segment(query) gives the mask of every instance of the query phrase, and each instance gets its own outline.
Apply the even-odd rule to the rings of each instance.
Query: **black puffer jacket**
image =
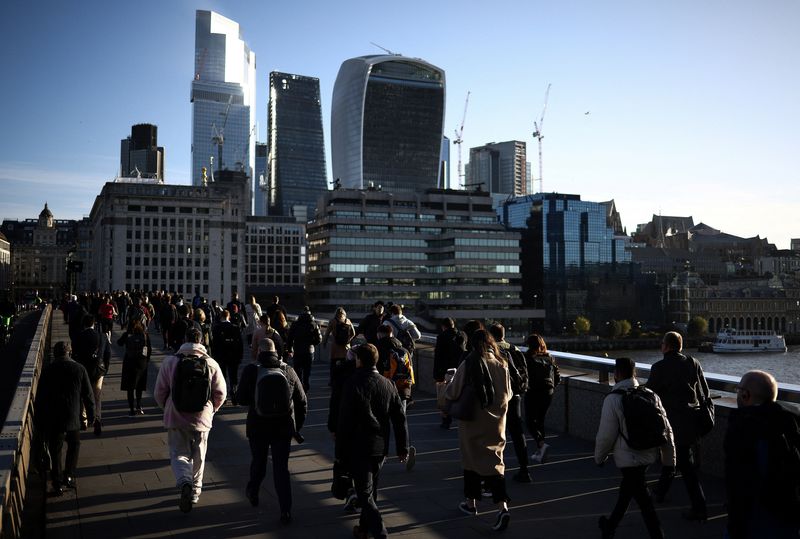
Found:
[[[76,431],[81,428],[81,403],[86,407],[89,424],[94,421],[94,400],[92,386],[85,368],[74,360],[67,358],[62,358],[55,360],[44,369],[38,386],[35,404],[36,420],[36,426],[49,433]]]

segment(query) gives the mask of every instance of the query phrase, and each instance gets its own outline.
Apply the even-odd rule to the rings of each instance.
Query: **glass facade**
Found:
[[[256,151],[254,181],[255,186],[254,193],[254,216],[267,216],[267,206],[266,195],[268,187],[267,157],[268,152],[266,143],[256,143],[255,150]]]
[[[510,141],[499,143],[491,143],[483,146],[470,149],[470,158],[466,181],[475,188],[478,184],[482,184],[482,189],[486,190],[493,194],[520,196],[528,194],[528,180],[526,158],[526,143],[522,141]]]
[[[340,179],[342,186],[357,189],[380,185],[383,190],[395,193],[423,193],[426,189],[440,187],[445,92],[445,78],[443,70],[420,60],[405,58],[398,55],[362,57],[348,60],[342,64],[334,87],[331,122],[332,138],[333,177]]]
[[[307,216],[312,216],[319,196],[328,189],[327,180],[319,82],[317,78],[272,71],[270,75],[270,95],[268,115],[269,144],[267,201],[269,215],[293,216],[293,206],[302,205],[307,208]]]

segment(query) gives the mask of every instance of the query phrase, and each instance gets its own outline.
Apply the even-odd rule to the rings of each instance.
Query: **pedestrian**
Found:
[[[288,337],[288,332],[290,328],[289,324],[283,312],[279,310],[275,313],[274,320],[275,324],[271,324],[274,330],[277,331],[284,343]]]
[[[71,359],[71,346],[68,342],[58,341],[53,348],[53,361],[43,369],[38,386],[35,404],[36,427],[43,432],[51,457],[51,483],[55,495],[62,495],[65,488],[76,488],[75,478],[80,446],[80,431],[83,427],[81,419],[81,408],[85,409],[89,420],[94,420],[94,400],[91,383],[85,369],[82,365]],[[65,440],[67,444],[67,451],[62,473],[61,451]]]
[[[433,375],[435,384],[443,384],[445,381],[445,375],[449,369],[456,369],[460,363],[466,349],[467,338],[463,331],[456,329],[454,320],[451,318],[444,318],[439,322],[440,332],[436,339],[434,354]],[[452,423],[452,418],[444,411],[440,411],[442,420],[440,427],[446,430],[449,429]]]
[[[121,382],[121,390],[127,392],[127,398],[129,406],[129,416],[143,415],[144,411],[142,407],[142,393],[146,388],[148,367],[152,351],[150,339],[140,322],[134,322],[131,333],[125,332],[116,343],[125,348],[122,365]],[[134,405],[134,394],[135,396],[135,408]]]
[[[307,409],[307,399],[300,381],[293,369],[282,361],[272,340],[264,337],[259,344],[258,362],[247,365],[243,370],[236,396],[238,403],[249,406],[246,423],[246,434],[248,438],[252,456],[249,479],[244,493],[253,507],[259,506],[259,488],[265,476],[269,452],[272,457],[274,486],[279,502],[281,523],[286,524],[291,522],[292,497],[288,464],[292,437],[298,436],[305,420]]]
[[[800,533],[800,416],[788,407],[776,402],[778,389],[776,379],[766,371],[755,370],[745,373],[737,387],[737,409],[731,411],[724,440],[725,462],[725,481],[727,497],[728,518],[727,529],[730,539],[758,539],[764,537],[779,539],[797,538]]]
[[[601,516],[598,522],[603,539],[613,538],[616,528],[624,516],[632,499],[636,500],[651,538],[661,539],[664,535],[655,509],[647,488],[646,471],[648,466],[659,459],[666,468],[674,469],[675,457],[672,431],[667,420],[663,420],[663,428],[668,433],[666,442],[661,445],[643,449],[634,449],[630,444],[637,445],[632,441],[636,433],[631,431],[632,422],[626,415],[624,405],[624,394],[634,388],[640,387],[635,375],[635,363],[629,358],[618,358],[615,363],[614,379],[615,383],[611,393],[607,395],[603,403],[600,422],[596,438],[594,459],[598,465],[602,465],[613,451],[615,464],[622,474],[622,479],[616,504],[609,517]],[[665,419],[666,414],[659,398],[650,391],[655,412]],[[637,425],[633,428],[645,429],[648,425]]]
[[[549,446],[545,441],[545,418],[552,401],[555,389],[560,383],[560,373],[558,367],[553,358],[548,352],[544,339],[539,334],[530,334],[526,340],[527,350],[525,354],[525,358],[528,371],[528,388],[525,394],[525,416],[527,426],[537,445],[537,449],[531,456],[531,462],[536,463],[544,463]]]
[[[307,305],[289,330],[286,342],[286,350],[292,361],[293,368],[301,380],[306,393],[310,392],[310,374],[316,346],[320,344],[322,337],[319,326],[313,317],[310,309]]]
[[[193,321],[198,325],[202,333],[202,338],[201,342],[208,350],[211,346],[212,334],[212,328],[204,310],[199,307],[194,310]]]
[[[256,300],[255,296],[251,295],[249,302],[244,307],[244,316],[247,321],[245,342],[250,344],[253,340],[253,334],[260,322],[259,320],[262,314],[262,308]],[[256,349],[258,343],[256,341]]]
[[[524,354],[514,345],[505,341],[505,328],[499,322],[489,326],[489,332],[495,340],[501,355],[503,356],[508,367],[512,392],[512,396],[509,402],[506,424],[513,443],[513,447],[519,466],[518,472],[511,478],[522,483],[530,483],[531,479],[528,467],[529,463],[525,435],[525,426],[522,411],[522,401],[528,387],[528,378],[527,365]]]
[[[232,395],[235,404],[235,399],[236,387],[238,383],[238,370],[243,356],[241,331],[231,323],[229,310],[225,309],[222,313],[220,322],[213,328],[212,349],[214,355],[222,367],[224,378],[228,388],[227,394]]]
[[[229,311],[229,312],[233,313],[233,307],[236,306],[236,312],[239,313],[243,312],[245,305],[240,301],[238,292],[233,292],[231,296],[231,300],[227,303],[226,307]]]
[[[248,343],[250,347],[251,353],[252,361],[256,363],[259,352],[259,344],[264,337],[272,340],[280,357],[284,357],[285,346],[283,338],[275,329],[271,327],[271,323],[269,317],[266,313],[262,313],[259,319],[259,324],[251,339]]]
[[[277,326],[275,317],[277,312],[282,312],[285,317],[289,316],[284,306],[280,304],[280,300],[278,296],[272,296],[272,303],[265,309],[268,315],[273,326]]]
[[[368,537],[387,538],[388,532],[376,503],[381,469],[389,452],[389,439],[390,423],[394,430],[396,450],[401,463],[405,463],[408,456],[406,418],[395,385],[380,374],[376,368],[378,352],[374,345],[366,343],[356,349],[356,372],[344,383],[336,431],[335,452],[337,460],[343,463],[352,476],[355,490],[361,509],[358,525],[354,527],[354,537],[364,539]]]
[[[180,493],[179,507],[182,512],[189,512],[194,504],[198,503],[203,484],[203,475],[209,433],[212,427],[213,417],[225,401],[226,387],[219,364],[208,355],[204,346],[200,342],[203,334],[193,326],[187,332],[184,344],[172,355],[165,358],[159,371],[154,392],[155,401],[164,411],[164,425],[167,430],[171,465]]]
[[[162,299],[162,304],[159,310],[159,325],[161,330],[163,346],[163,350],[167,350],[171,341],[170,331],[173,325],[177,320],[178,317],[176,307],[172,300],[172,296],[167,295]]]
[[[333,386],[336,380],[345,374],[341,370],[349,348],[350,342],[355,336],[355,330],[343,307],[337,307],[334,316],[329,322],[321,344],[326,347],[331,339],[330,354],[330,384]]]
[[[383,323],[384,307],[384,303],[381,301],[377,301],[372,305],[371,312],[364,317],[359,324],[359,325],[355,333],[364,335],[368,343],[372,344],[377,346],[377,328]]]
[[[98,309],[97,315],[104,333],[105,333],[110,341],[112,332],[114,320],[118,313],[114,304],[111,300],[111,295],[104,295],[103,300]]]
[[[105,333],[99,327],[95,327],[95,317],[86,313],[83,318],[83,329],[76,339],[73,347],[75,360],[85,368],[93,388],[94,404],[94,411],[93,430],[95,436],[100,436],[102,432],[102,397],[102,389],[105,375],[108,370],[111,355],[110,346]],[[88,423],[88,415],[84,409],[82,417]]]
[[[421,338],[421,334],[415,323],[403,315],[403,309],[401,305],[397,304],[393,304],[388,310],[389,316],[382,324],[392,326],[394,335],[402,344],[402,345],[409,353],[413,357],[415,350],[415,343]]]
[[[708,385],[701,366],[693,357],[681,354],[683,341],[681,335],[676,332],[669,332],[664,335],[661,346],[663,359],[653,364],[646,386],[660,396],[674,433],[677,469],[681,474],[690,499],[691,506],[690,510],[682,512],[683,519],[705,522],[707,518],[707,509],[705,496],[699,480],[699,444],[700,440],[696,420],[696,410],[700,407],[701,397],[708,394]],[[668,470],[662,470],[662,474],[654,491],[655,500],[662,503],[672,483],[674,473]]]
[[[465,500],[459,504],[459,509],[467,515],[477,515],[477,502],[482,496],[481,487],[482,481],[491,492],[493,501],[497,505],[498,511],[493,530],[500,531],[506,529],[510,521],[509,501],[504,478],[505,466],[503,458],[505,443],[506,418],[509,401],[512,395],[508,370],[493,338],[485,329],[475,330],[470,339],[472,349],[459,366],[453,379],[447,387],[446,398],[450,401],[457,401],[461,398],[475,401],[470,403],[475,412],[472,420],[463,419],[459,421],[459,444],[462,462]]]

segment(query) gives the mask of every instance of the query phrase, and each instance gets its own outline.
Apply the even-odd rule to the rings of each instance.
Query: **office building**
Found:
[[[267,216],[267,210],[268,173],[267,168],[268,147],[266,143],[257,142],[255,146],[256,155],[255,160],[254,185],[255,183],[254,196],[254,207],[253,216]]]
[[[449,316],[462,321],[474,318],[502,320],[519,328],[528,328],[528,319],[539,315],[535,310],[521,310],[519,260],[519,233],[505,230],[498,222],[487,193],[432,189],[420,194],[390,193],[385,191],[339,189],[327,192],[317,208],[317,219],[308,225],[308,256],[307,297],[318,313],[331,313],[341,304],[354,313],[365,313],[376,299],[404,304],[407,315],[430,321]]]
[[[470,149],[470,158],[466,176],[466,182],[467,186],[474,189],[480,185],[482,190],[487,191],[493,195],[506,196],[523,196],[529,194],[528,188],[529,184],[528,167],[526,160],[526,143],[522,141],[510,141],[498,143],[490,143],[483,146]]]
[[[322,121],[319,79],[300,75],[278,72],[270,72],[270,93],[268,113],[268,141],[269,146],[268,163],[267,214],[273,216],[295,216],[305,219],[313,214],[319,196],[328,189]],[[295,206],[303,206],[296,213]]]
[[[440,182],[440,187],[446,189],[458,188],[458,186],[451,186],[450,169],[450,140],[447,136],[443,136],[442,141],[440,174],[439,172]]]
[[[342,187],[358,189],[381,186],[383,190],[393,193],[425,193],[427,189],[440,187],[441,153],[445,107],[445,74],[443,70],[424,61],[397,55],[373,55],[346,60],[339,69],[333,92],[331,119],[332,178],[340,180]]]
[[[192,295],[197,289],[210,300],[227,302],[233,291],[244,292],[245,272],[238,261],[245,252],[245,216],[250,200],[245,173],[227,171],[217,174],[216,181],[208,186],[170,185],[147,179],[122,178],[106,183],[96,198],[90,214],[94,257],[85,271],[90,271],[96,290],[163,290]]]
[[[131,135],[121,141],[120,164],[120,177],[139,177],[156,179],[164,181],[164,148],[157,145],[157,126],[150,124],[138,124],[131,127]]]
[[[264,305],[268,304],[274,295],[280,296],[282,303],[299,311],[304,302],[306,263],[306,224],[289,217],[254,216],[246,218],[245,259],[245,287],[247,296],[253,295]]]
[[[196,14],[194,77],[191,86],[192,120],[192,184],[199,187],[203,182],[203,168],[207,169],[209,178],[218,170],[231,170],[245,173],[250,183],[249,190],[252,196],[255,162],[256,64],[255,55],[243,40],[239,24],[215,12],[198,10]]]
[[[0,231],[0,290],[7,290],[10,288],[13,278],[11,262],[11,252],[10,243],[3,233]]]

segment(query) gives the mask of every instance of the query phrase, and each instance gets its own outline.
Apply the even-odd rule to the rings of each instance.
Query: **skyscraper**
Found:
[[[258,216],[267,216],[267,203],[266,199],[268,172],[267,169],[267,163],[268,147],[266,143],[257,142],[255,145],[255,153],[256,151],[254,177],[253,181],[254,185],[254,208],[253,215]]]
[[[306,216],[313,216],[318,197],[328,190],[321,109],[319,79],[300,75],[278,72],[270,72],[270,93],[268,115],[268,137],[269,141],[267,203],[268,215],[295,216],[294,207],[299,205],[307,207]]]
[[[451,188],[450,170],[450,140],[447,136],[443,136],[442,141],[440,173],[439,183],[442,188],[449,189]]]
[[[439,187],[440,164],[445,106],[445,74],[443,70],[422,60],[395,55],[373,55],[346,60],[341,66],[334,86],[331,119],[331,137],[333,178],[340,179],[342,187],[359,188],[381,185],[385,191],[400,193],[423,193],[426,189]]]
[[[132,127],[130,136],[121,140],[120,177],[134,177],[138,175],[148,178],[164,181],[164,148],[157,145],[157,126],[149,124],[137,124]]]
[[[521,196],[528,194],[528,178],[526,162],[526,143],[522,141],[509,141],[498,143],[490,143],[483,146],[470,149],[470,160],[465,181],[474,187],[482,183],[482,189],[487,191],[494,195]]]
[[[196,10],[195,65],[190,99],[193,105],[192,122],[192,185],[202,185],[202,168],[207,167],[210,176],[213,171],[226,169],[244,171],[250,179],[252,194],[255,152],[255,104],[256,68],[255,55],[243,40],[239,24],[214,12]]]

